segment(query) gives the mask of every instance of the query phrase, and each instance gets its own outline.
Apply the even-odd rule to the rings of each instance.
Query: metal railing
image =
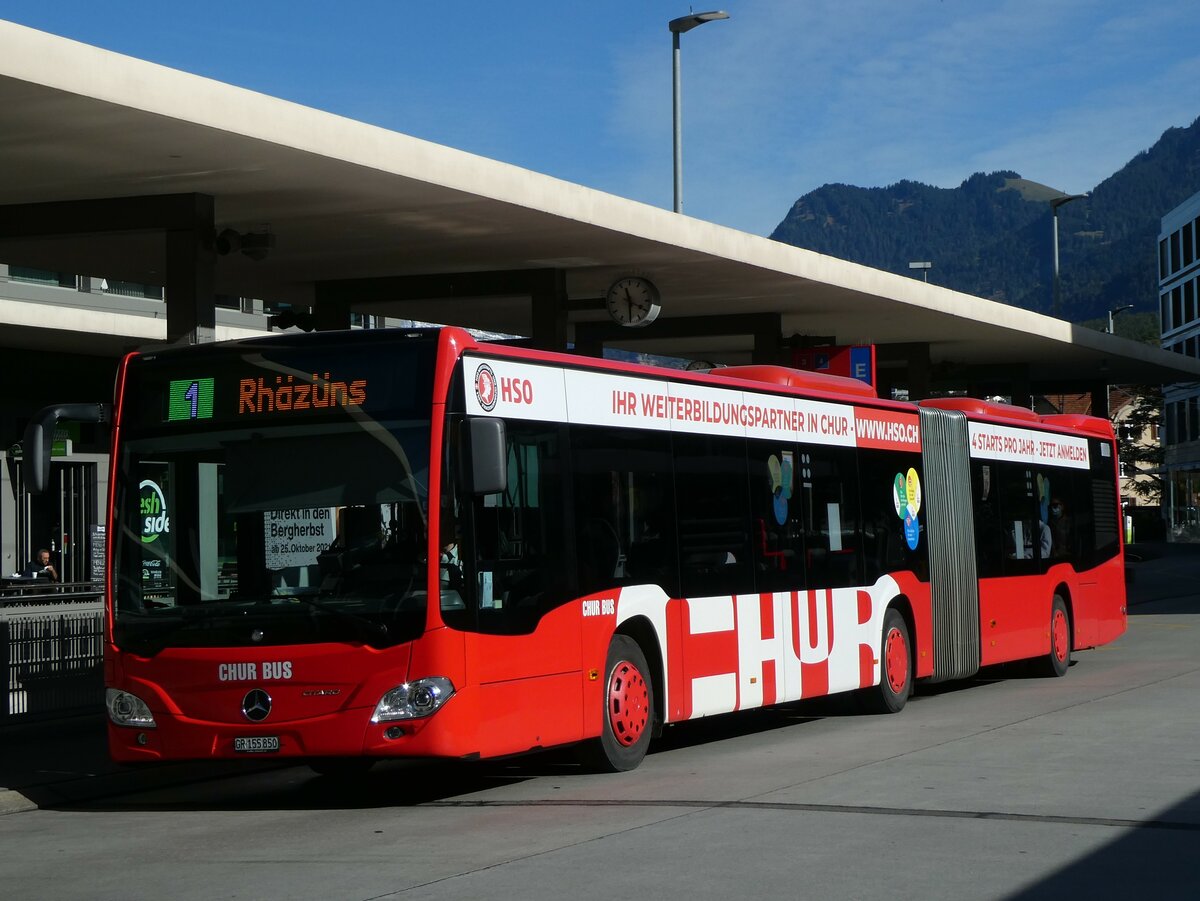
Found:
[[[7,687],[4,703],[0,704],[0,725],[101,711],[104,695],[102,665],[104,624],[100,588],[92,583],[70,583],[47,586],[0,587],[0,677],[6,678]]]

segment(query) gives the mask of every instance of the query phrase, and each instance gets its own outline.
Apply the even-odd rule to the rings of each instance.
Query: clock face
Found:
[[[661,310],[659,302],[660,298],[657,288],[646,278],[630,276],[616,280],[608,290],[606,297],[606,308],[613,321],[620,325],[628,327],[640,327],[648,325],[656,319]]]

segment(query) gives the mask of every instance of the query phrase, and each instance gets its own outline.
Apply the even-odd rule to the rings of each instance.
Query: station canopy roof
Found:
[[[597,300],[617,277],[635,273],[652,278],[663,294],[661,324],[675,318],[779,312],[783,335],[832,336],[838,344],[927,342],[931,363],[1027,365],[1030,381],[1168,382],[1200,379],[1200,362],[1034,313],[769,240],[293,103],[0,21],[0,217],[3,205],[195,192],[214,196],[217,229],[273,232],[277,246],[258,263],[238,254],[217,258],[217,292],[308,305],[316,283],[367,277],[551,268],[565,271],[571,323],[605,320]],[[0,260],[162,285],[162,235],[111,233],[0,241]],[[372,313],[529,335],[532,316],[527,298],[454,296],[369,308]],[[630,348],[728,363],[748,361],[752,339],[741,334],[659,339],[651,325]]]

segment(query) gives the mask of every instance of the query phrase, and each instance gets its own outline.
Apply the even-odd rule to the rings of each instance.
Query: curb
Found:
[[[7,789],[0,789],[0,816],[39,809],[37,805],[18,791]]]

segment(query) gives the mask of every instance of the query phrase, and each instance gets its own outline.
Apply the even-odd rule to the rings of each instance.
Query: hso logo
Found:
[[[140,494],[139,504],[140,513],[143,518],[142,541],[146,543],[154,542],[160,535],[169,533],[169,518],[165,496],[160,487],[154,482],[150,480],[144,480],[139,484]]]
[[[497,378],[489,365],[485,363],[478,366],[475,376],[475,391],[479,405],[486,412],[490,412],[494,409],[497,399]]]

